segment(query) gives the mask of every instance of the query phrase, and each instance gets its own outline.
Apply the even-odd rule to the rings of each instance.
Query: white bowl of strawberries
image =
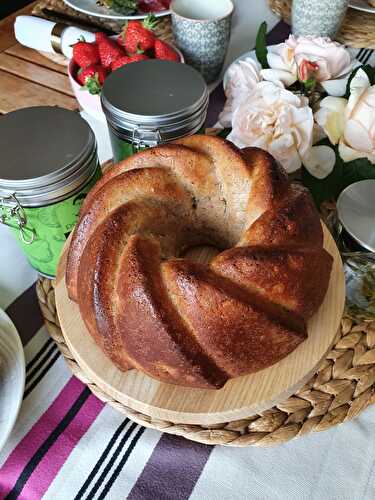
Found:
[[[149,59],[159,59],[170,60],[183,63],[184,59],[182,53],[174,46],[156,37],[152,30],[154,22],[153,16],[149,16],[143,21],[129,21],[123,28],[119,35],[110,37],[103,33],[99,32],[95,34],[95,42],[88,43],[83,39],[77,41],[73,48],[73,56],[68,66],[68,74],[72,88],[79,103],[83,110],[100,121],[105,122],[105,117],[101,107],[100,98],[100,92],[106,77],[113,71],[125,65]]]

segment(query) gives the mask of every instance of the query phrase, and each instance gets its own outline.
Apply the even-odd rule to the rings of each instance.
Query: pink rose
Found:
[[[326,90],[328,94],[338,96],[343,95],[345,91],[347,79],[353,68],[353,62],[350,54],[345,47],[327,38],[299,37],[290,45],[294,46],[294,54],[295,60],[299,69],[299,76],[302,81],[304,80],[300,72],[303,65],[307,60],[317,66],[313,76],[322,86]]]
[[[270,68],[261,71],[261,75],[264,80],[276,82],[278,81],[287,87],[294,83],[298,79],[305,81],[310,77],[315,78],[329,95],[338,96],[345,94],[347,80],[353,68],[353,62],[350,54],[345,47],[327,38],[301,37],[296,37],[292,35],[283,43],[269,47],[267,59]]]
[[[300,65],[299,68],[299,77],[302,82],[305,82],[311,78],[316,78],[316,75],[319,70],[319,67],[317,63],[313,63],[307,60],[303,60]]]

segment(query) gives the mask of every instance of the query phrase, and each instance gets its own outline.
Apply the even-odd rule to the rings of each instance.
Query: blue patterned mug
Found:
[[[172,20],[173,31],[176,43],[184,55],[186,63],[191,65],[200,72],[208,83],[215,81],[219,76],[222,69],[229,43],[231,28],[231,19],[234,8],[232,0],[173,0],[171,4]]]

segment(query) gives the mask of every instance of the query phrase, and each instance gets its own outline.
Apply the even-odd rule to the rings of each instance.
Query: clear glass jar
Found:
[[[202,76],[192,67],[179,63],[157,60],[150,60],[124,66],[110,75],[106,80],[101,95],[101,104],[107,120],[115,163],[122,160],[140,149],[170,142],[179,138],[194,134],[201,130],[205,122],[209,98],[208,88]]]
[[[2,161],[0,167],[0,222],[10,227],[32,266],[40,273],[49,277],[55,276],[58,263],[62,249],[77,220],[82,202],[89,191],[101,175],[95,137],[89,125],[75,112],[55,107],[34,107],[19,110],[8,114],[0,118],[0,149],[2,153]]]

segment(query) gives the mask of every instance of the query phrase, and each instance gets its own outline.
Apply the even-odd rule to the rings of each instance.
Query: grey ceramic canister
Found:
[[[231,0],[191,0],[173,0],[171,5],[173,33],[178,47],[183,52],[186,63],[192,66],[200,72],[208,83],[215,81],[219,76],[222,70],[230,39],[231,27],[231,21],[234,8]]]
[[[349,0],[293,0],[292,11],[292,30],[294,35],[301,36],[318,36],[327,37],[334,39],[341,26],[349,4]]]

